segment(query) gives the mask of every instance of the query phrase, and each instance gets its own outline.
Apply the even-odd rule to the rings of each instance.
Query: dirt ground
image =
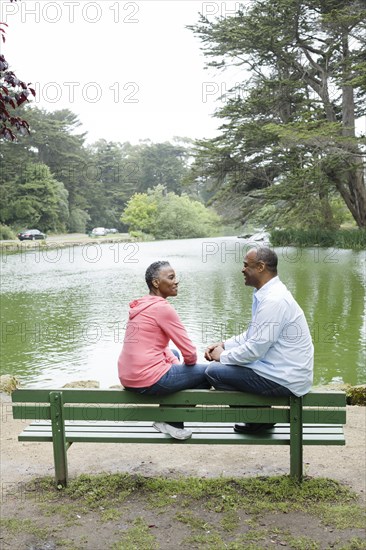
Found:
[[[69,472],[70,479],[85,472],[90,474],[103,472],[139,474],[145,477],[160,476],[167,478],[190,476],[205,478],[222,477],[242,477],[283,475],[289,473],[289,448],[280,446],[245,446],[239,448],[235,446],[182,446],[176,449],[170,445],[110,444],[98,444],[73,444],[68,452]],[[10,396],[1,393],[1,478],[3,517],[38,518],[39,512],[34,506],[26,504],[23,498],[24,484],[35,478],[54,475],[52,445],[45,443],[18,442],[17,437],[27,421],[12,419]],[[366,407],[348,406],[347,410],[346,445],[329,447],[315,446],[304,446],[305,474],[312,477],[327,477],[338,481],[355,491],[364,505],[366,498]],[[0,538],[0,548],[13,550],[52,550],[56,548],[84,548],[92,550],[115,547],[106,545],[109,524],[97,523],[91,515],[82,524],[68,525],[66,541],[60,546],[52,540],[41,544],[34,536],[15,538],[10,541]],[[263,519],[267,532],[272,524],[274,530],[260,546],[239,546],[236,548],[266,548],[278,545],[284,548],[298,548],[287,543],[276,533],[279,523],[284,522],[284,527],[294,529],[298,536],[311,536],[323,541],[320,546],[310,548],[366,548],[366,546],[336,546],[335,535],[314,518],[301,519],[306,524],[300,525],[295,515],[285,514],[276,518],[271,515]],[[167,517],[156,515],[150,510],[140,509],[138,502],[136,506],[150,527],[159,524],[164,530],[159,531],[160,545],[121,546],[116,548],[124,549],[148,550],[155,548],[170,550],[178,546],[182,548],[214,548],[214,546],[201,546],[177,544],[177,537],[181,537],[189,532],[188,526],[176,521],[173,514]],[[133,525],[134,505],[129,503],[122,523],[119,519],[119,526]],[[352,533],[342,532],[344,543],[361,530]],[[93,529],[100,539],[91,542],[88,536]],[[77,541],[74,547],[69,541]],[[337,542],[340,536],[337,530]]]

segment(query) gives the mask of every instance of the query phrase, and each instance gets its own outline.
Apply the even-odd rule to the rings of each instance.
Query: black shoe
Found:
[[[276,425],[274,424],[276,423],[239,423],[234,425],[234,431],[238,433],[244,433],[248,434],[260,432],[271,428]]]

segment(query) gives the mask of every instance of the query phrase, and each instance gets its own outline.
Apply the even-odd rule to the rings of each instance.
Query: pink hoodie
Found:
[[[127,324],[124,342],[118,361],[118,370],[121,383],[127,387],[149,387],[158,381],[171,367],[172,363],[179,363],[179,361],[170,350],[168,346],[170,339],[182,353],[185,364],[192,365],[196,363],[197,359],[196,350],[188,336],[186,331],[177,313],[167,300],[159,296],[147,295],[130,303],[129,319]]]

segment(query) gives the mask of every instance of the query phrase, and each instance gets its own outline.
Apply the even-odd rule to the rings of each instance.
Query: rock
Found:
[[[352,405],[357,405],[366,406],[366,384],[354,386],[349,387],[346,391],[346,394],[347,404]]]
[[[0,376],[0,391],[6,393],[10,394],[16,389],[20,386],[20,381],[14,376],[5,374]]]
[[[78,381],[70,382],[64,385],[63,388],[98,388],[100,387],[100,383],[98,381],[94,380],[84,380],[86,381],[80,380],[82,381]]]

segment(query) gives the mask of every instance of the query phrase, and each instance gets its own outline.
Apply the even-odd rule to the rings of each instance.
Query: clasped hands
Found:
[[[220,357],[222,353],[224,350],[224,342],[218,342],[213,344],[212,344],[206,348],[204,355],[205,359],[209,361],[220,361]]]

